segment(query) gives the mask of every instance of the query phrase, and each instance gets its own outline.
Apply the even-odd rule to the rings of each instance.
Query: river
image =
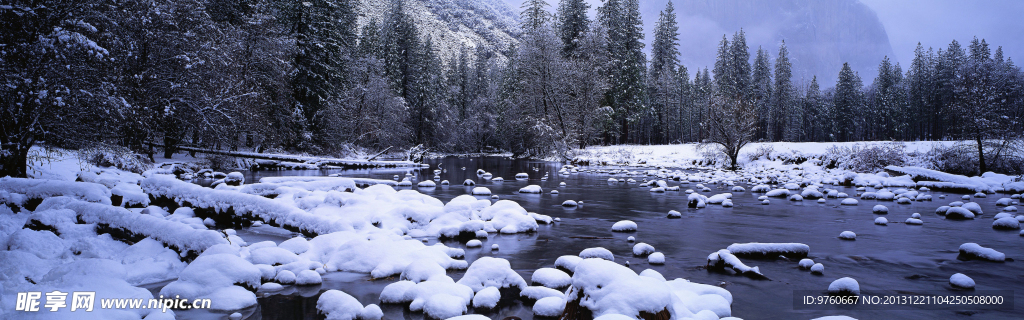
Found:
[[[757,194],[748,192],[733,193],[734,208],[712,205],[703,209],[687,209],[685,192],[652,193],[636,184],[608,183],[609,174],[583,173],[562,176],[557,174],[560,163],[487,157],[428,159],[431,169],[391,169],[245,172],[248,183],[266,176],[340,174],[344,176],[389,179],[409,173],[428,180],[439,165],[446,170],[440,177],[453,185],[419,190],[446,202],[471,190],[460,183],[471,178],[503,199],[517,201],[524,209],[562,219],[553,225],[542,225],[537,233],[513,235],[491,234],[482,248],[466,249],[466,261],[487,255],[506,259],[528,282],[534,269],[553,266],[556,257],[576,254],[587,247],[604,247],[615,253],[616,262],[630,261],[630,268],[638,272],[651,267],[669,279],[684,278],[696,282],[723,286],[733,294],[732,315],[745,319],[810,319],[822,316],[842,314],[861,319],[942,319],[971,314],[986,319],[1020,319],[1024,309],[1020,302],[1011,309],[997,310],[945,309],[923,306],[899,311],[867,306],[834,310],[807,310],[794,308],[794,290],[810,290],[823,295],[832,280],[849,276],[859,281],[861,290],[875,294],[956,294],[947,281],[953,273],[965,273],[975,280],[978,291],[1024,289],[1024,264],[1016,260],[1003,263],[957,260],[959,245],[971,241],[1005,252],[1009,258],[1020,258],[1023,238],[1015,231],[998,231],[991,228],[992,215],[1002,210],[994,202],[1006,194],[973,199],[980,204],[986,215],[972,221],[951,221],[933,213],[937,207],[959,200],[961,194],[934,192],[934,201],[900,204],[890,201],[861,200],[858,206],[840,206],[838,200],[793,202],[773,198],[770,205],[761,205]],[[320,291],[339,288],[366,304],[379,302],[379,292],[395,279],[370,281],[367,274],[336,272],[326,274],[322,286],[310,288],[293,288],[270,295],[259,295],[259,306],[244,312],[248,319],[320,319],[315,306]],[[745,264],[758,267],[771,280],[757,280],[703,269],[708,255],[731,244],[750,242],[796,242],[810,245],[810,258],[825,265],[824,275],[818,276],[798,268],[796,260],[772,260],[744,259]],[[665,265],[649,265],[644,258],[632,257],[628,235],[649,244],[667,256]],[[280,242],[294,235],[267,225],[237,232],[249,243],[268,240]],[[496,320],[513,315],[526,320],[533,319],[531,307],[518,302],[484,314]],[[411,313],[401,306],[381,305],[387,319],[423,319],[422,313]],[[881,203],[889,208],[889,226],[875,226],[871,207]],[[619,233],[609,230],[614,222],[627,219],[640,225],[636,233]],[[517,194],[518,189],[529,184],[540,184],[546,191],[541,194]],[[506,180],[500,183],[478,178],[475,171],[480,168]],[[900,223],[915,212],[921,213],[924,225],[916,226]],[[225,316],[188,310],[178,316],[201,318]],[[857,241],[842,241],[836,236],[847,229],[857,233]],[[565,200],[584,201],[582,206],[570,210],[559,205]],[[714,190],[706,195],[729,192],[724,185],[707,185]],[[668,210],[682,211],[682,219],[667,219]],[[515,173],[529,173],[529,181],[514,180]],[[849,187],[831,187],[855,196],[856,191]],[[1011,295],[1022,302],[1024,291],[1018,290]],[[446,245],[465,248],[464,244],[446,241]],[[453,279],[460,279],[460,272],[448,272]],[[497,252],[489,249],[495,242],[501,247]],[[548,192],[553,189],[560,190],[556,196]],[[693,182],[681,189],[693,188]],[[644,176],[631,177],[643,181]]]

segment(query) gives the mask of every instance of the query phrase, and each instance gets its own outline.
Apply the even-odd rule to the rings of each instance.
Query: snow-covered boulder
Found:
[[[462,278],[456,283],[467,286],[477,292],[487,287],[506,288],[513,288],[520,290],[528,286],[526,281],[517,273],[511,268],[510,264],[507,260],[500,258],[487,257],[485,256],[478,259],[471,264]]]
[[[531,282],[535,285],[540,285],[548,288],[557,289],[563,289],[571,284],[571,276],[560,270],[552,268],[542,268],[535,270],[531,277]]]
[[[587,248],[580,252],[579,257],[583,259],[597,258],[606,260],[610,261],[614,261],[614,255],[608,250],[602,247],[596,247],[592,248]],[[572,271],[575,272],[575,270]]]
[[[534,315],[544,317],[560,317],[564,311],[566,302],[562,297],[546,297],[539,300],[538,299],[532,308]]]
[[[958,288],[967,289],[974,289],[975,285],[975,281],[971,278],[961,273],[957,273],[950,276],[949,283],[953,286]]]
[[[858,200],[854,198],[845,198],[839,203],[842,205],[856,205],[858,204]]]
[[[519,193],[539,194],[543,192],[543,189],[538,185],[529,185],[527,186],[519,189]]]
[[[232,253],[220,253],[208,254],[204,253],[186,267],[179,275],[177,280],[161,288],[160,294],[166,297],[172,297],[179,296],[183,299],[211,299],[213,310],[238,310],[253,306],[257,303],[254,292],[261,284],[262,272],[249,262]]]
[[[839,239],[846,240],[854,240],[856,239],[856,235],[854,232],[850,231],[844,231],[840,233],[839,238]]]
[[[975,214],[969,210],[962,207],[950,207],[945,213],[946,219],[957,219],[961,220],[968,219],[975,219]]]
[[[879,214],[887,214],[889,210],[888,209],[886,206],[882,205],[875,205],[872,209],[872,213]]]
[[[484,187],[476,187],[472,189],[472,193],[473,195],[477,195],[486,196],[491,195],[491,191],[488,188]]]
[[[639,256],[641,257],[650,255],[656,251],[654,247],[648,244],[640,242],[634,245],[632,251],[634,256]]]
[[[578,203],[576,201],[570,200],[565,200],[561,205],[564,207],[572,208],[578,206]]]
[[[992,229],[1015,230],[1020,229],[1020,222],[1016,218],[1010,217],[1004,217],[1006,218],[1001,218],[994,221],[992,225]]]
[[[653,265],[660,265],[665,263],[665,257],[663,253],[659,252],[654,252],[648,256],[648,263],[652,264]]]
[[[828,290],[831,295],[860,295],[860,291],[859,284],[855,279],[848,277],[844,277],[838,279],[834,281],[829,285]]]
[[[672,219],[676,219],[681,218],[681,213],[678,211],[674,210],[670,210],[667,215],[668,218]]]
[[[637,230],[637,225],[635,222],[628,220],[623,220],[615,223],[612,227],[612,231],[619,232],[633,232]]]
[[[964,243],[959,248],[960,257],[968,259],[979,259],[997,262],[1004,262],[1006,258],[1003,253],[990,248],[983,247],[975,243]]]
[[[824,267],[823,264],[819,263],[815,263],[810,269],[811,273],[817,275],[822,275],[824,271]]]
[[[811,259],[803,258],[805,259],[801,259],[798,263],[798,266],[802,269],[809,269],[814,265],[814,261]]]

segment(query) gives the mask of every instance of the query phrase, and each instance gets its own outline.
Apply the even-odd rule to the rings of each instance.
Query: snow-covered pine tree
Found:
[[[752,99],[754,100],[757,111],[758,123],[758,132],[755,139],[761,140],[765,140],[772,136],[771,133],[776,125],[772,123],[773,115],[772,102],[771,98],[773,89],[771,64],[768,52],[759,47],[756,54],[754,63],[752,79]]]
[[[844,63],[844,65],[840,72],[835,89],[833,100],[836,127],[834,129],[838,141],[852,141],[858,138],[855,130],[859,124],[857,122],[858,109],[862,107],[861,86],[859,76],[853,72],[848,63]]]
[[[793,120],[800,116],[799,109],[793,104],[795,89],[792,83],[792,67],[789,57],[788,49],[783,41],[779,48],[779,53],[776,58],[775,67],[775,80],[774,91],[772,95],[773,103],[772,103],[773,141],[794,141],[799,135],[799,120]]]
[[[580,54],[578,51],[584,38],[588,34],[590,21],[587,15],[590,5],[584,0],[560,0],[557,12],[558,26],[558,34],[562,42],[562,52],[564,57],[574,57]]]
[[[675,70],[678,64],[678,28],[675,14],[671,1],[660,14],[655,26],[650,68],[648,72],[648,92],[650,99],[650,105],[654,118],[650,123],[653,127],[650,132],[650,141],[654,143],[664,143],[669,141],[673,125],[679,121],[675,120],[677,113],[673,110],[679,106],[673,103],[675,99],[676,77]]]

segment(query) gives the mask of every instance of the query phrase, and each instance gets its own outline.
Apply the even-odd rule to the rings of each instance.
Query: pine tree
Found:
[[[728,96],[734,96],[736,91],[735,82],[733,79],[735,69],[732,65],[733,61],[731,58],[731,47],[727,38],[724,34],[719,44],[717,54],[716,60],[713,71],[714,75],[714,84],[720,94]]]
[[[861,88],[859,76],[853,72],[848,63],[845,63],[839,74],[833,99],[836,126],[832,134],[837,134],[837,140],[842,142],[853,141],[856,137],[855,128],[860,124],[856,122],[858,109],[862,107]]]
[[[774,141],[785,140],[792,141],[793,137],[799,129],[791,126],[793,117],[800,116],[795,112],[793,101],[795,90],[791,82],[792,72],[792,67],[788,57],[788,50],[783,41],[779,48],[779,53],[776,59],[775,68],[775,81],[771,117],[773,130],[771,139]]]
[[[733,68],[732,77],[735,92],[733,92],[736,98],[747,99],[750,93],[751,75],[751,70],[749,48],[746,43],[744,30],[740,29],[733,37],[730,51],[731,67]]]
[[[675,14],[672,3],[668,2],[664,11],[659,14],[659,19],[655,26],[654,35],[651,52],[650,75],[650,79],[658,79],[662,72],[672,72],[679,63],[678,54],[679,36],[678,27]]]
[[[924,50],[920,42],[915,50],[914,58],[907,73],[906,80],[908,110],[911,120],[910,124],[913,139],[929,139],[927,125],[933,117],[929,111],[931,109],[929,97],[932,89],[931,84],[933,76],[933,66],[930,58]]]
[[[525,31],[534,30],[540,28],[550,20],[550,14],[544,8],[550,5],[542,0],[529,0],[521,5],[524,10],[521,14],[522,26]]]
[[[667,137],[676,113],[669,109],[674,107],[673,103],[676,85],[675,70],[678,63],[678,27],[676,23],[676,16],[670,2],[660,14],[655,30],[654,41],[652,45],[652,58],[649,73],[647,77],[649,86],[648,91],[655,119],[651,121],[654,126],[652,130],[653,143],[663,143]]]
[[[642,21],[640,16],[638,0],[609,0],[599,10],[601,19],[607,30],[609,42],[608,48],[609,58],[612,62],[609,79],[610,87],[607,96],[608,103],[613,108],[618,128],[618,139],[619,143],[639,142],[635,139],[630,139],[631,130],[635,130],[632,126],[646,110],[646,57],[643,52],[643,42]]]
[[[563,45],[562,52],[565,57],[572,57],[580,55],[578,51],[581,43],[589,30],[589,20],[587,16],[587,12],[591,6],[584,0],[560,0],[557,14],[558,18],[558,33]]]
[[[771,107],[772,103],[771,97],[773,92],[771,63],[767,52],[759,47],[755,59],[752,80],[752,97],[754,100],[757,111],[758,123],[758,133],[755,139],[769,139],[769,133],[774,129],[772,121]]]

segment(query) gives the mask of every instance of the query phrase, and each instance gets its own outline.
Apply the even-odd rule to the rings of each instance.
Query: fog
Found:
[[[941,0],[839,0],[829,1],[807,0],[775,0],[759,1],[737,0],[674,0],[680,28],[680,59],[693,75],[695,68],[713,67],[717,45],[725,33],[730,36],[740,28],[744,28],[752,58],[759,45],[768,51],[773,59],[777,55],[779,43],[785,39],[793,61],[795,81],[801,81],[817,75],[824,86],[833,83],[843,62],[848,62],[869,84],[882,57],[887,55],[906,69],[913,58],[913,51],[919,41],[924,47],[945,48],[953,38],[966,45],[974,36],[985,39],[992,47],[1003,46],[1005,56],[1015,57],[1024,52],[1024,44],[1019,39],[1024,32],[1024,23],[1018,15],[1024,11],[1024,1],[1004,0],[977,1]],[[640,1],[646,36],[644,41],[649,44],[653,39],[652,31],[659,12],[665,8],[666,0]],[[505,0],[518,12],[523,0]],[[591,16],[602,1],[588,0],[592,7]],[[549,0],[549,10],[555,11],[559,1]]]

